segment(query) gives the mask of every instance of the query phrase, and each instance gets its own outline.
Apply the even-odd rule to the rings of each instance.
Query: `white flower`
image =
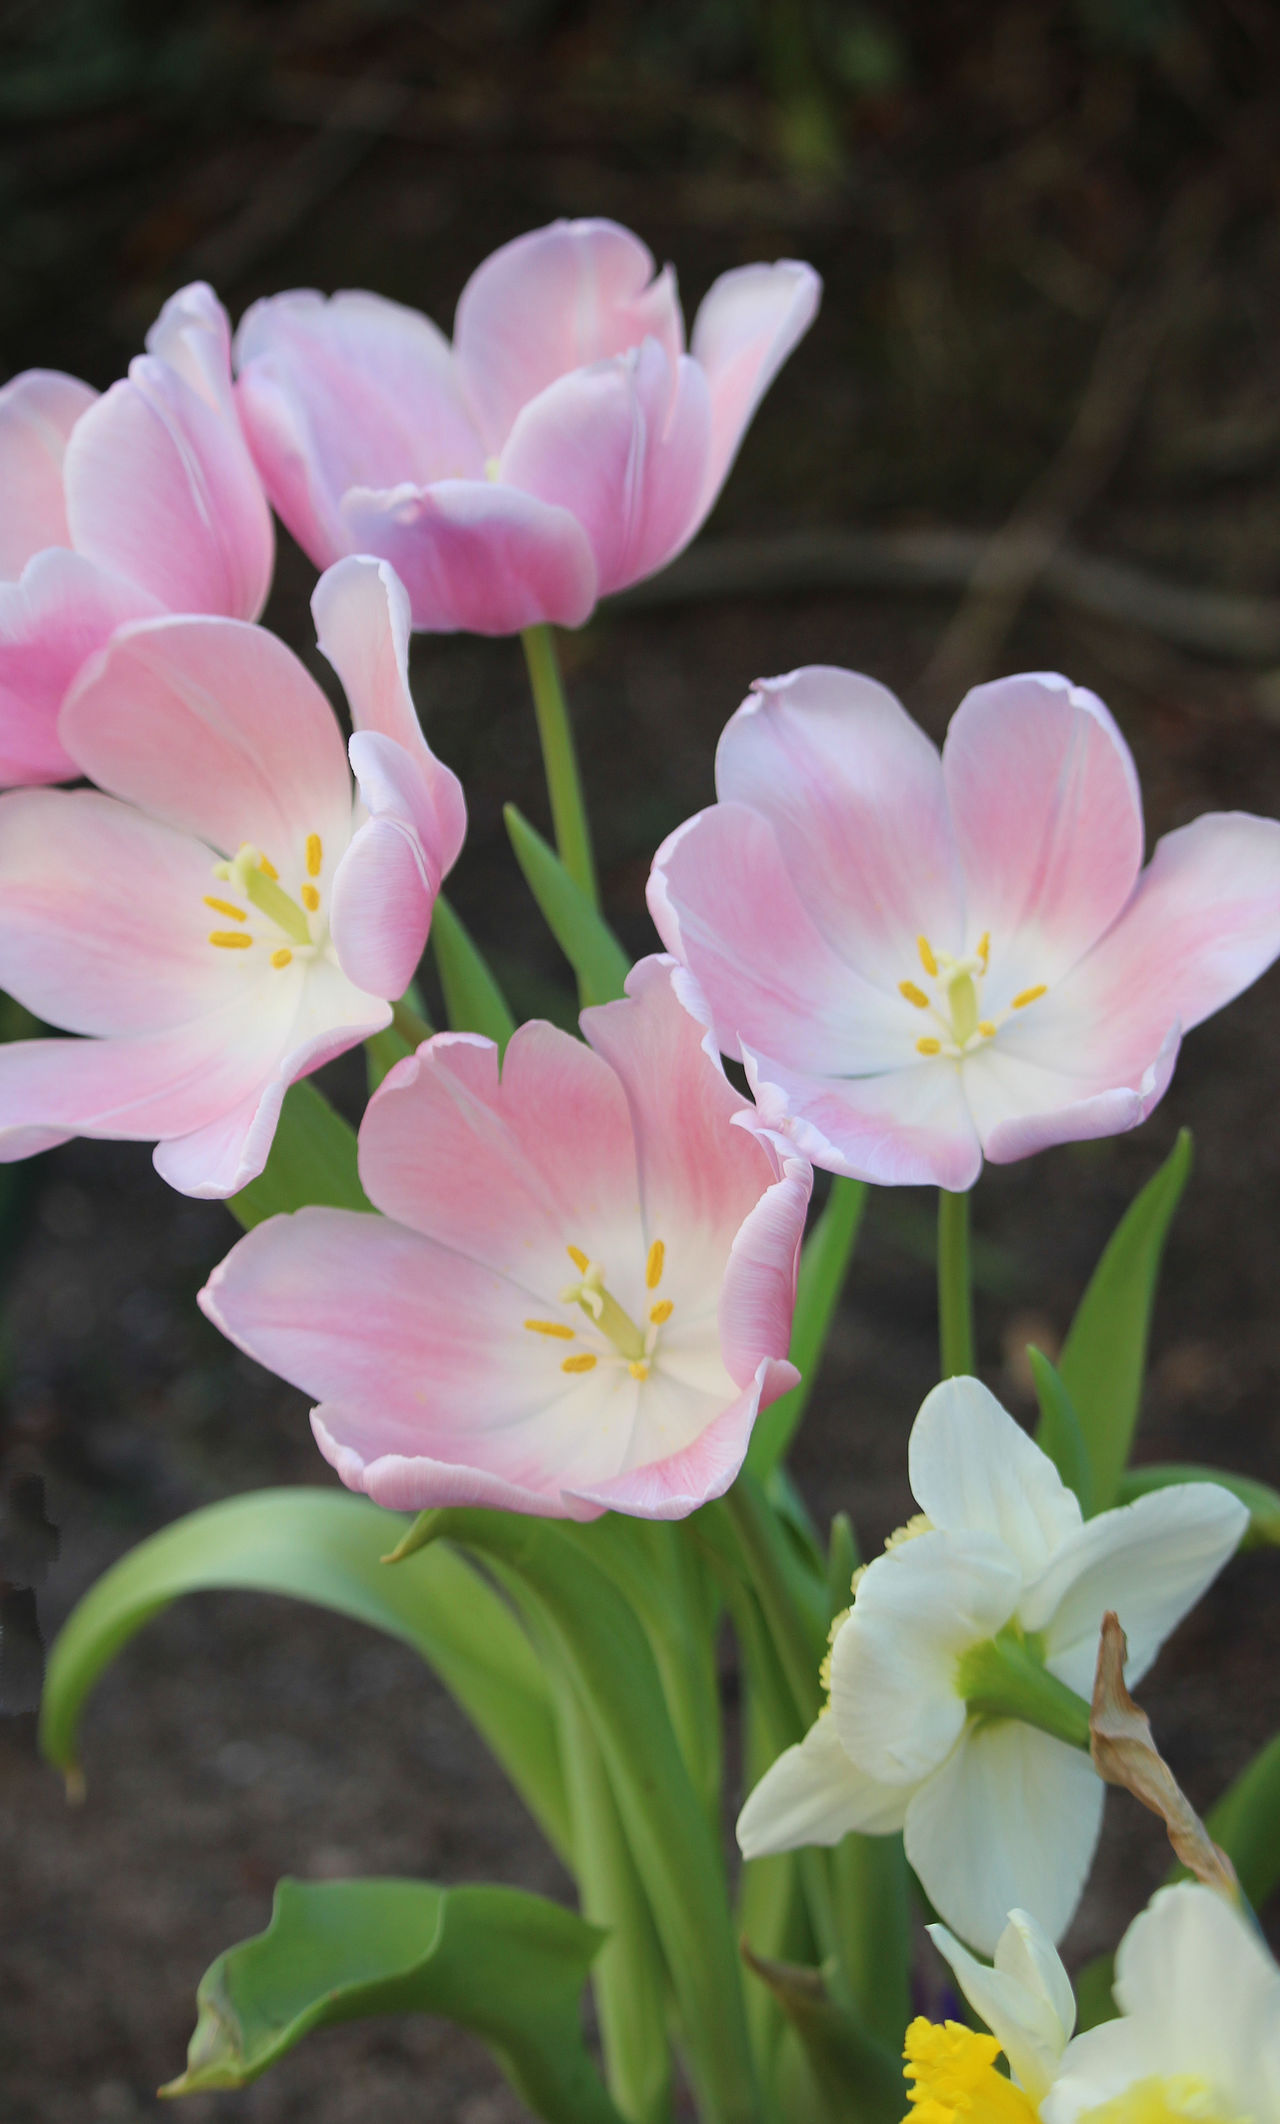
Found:
[[[927,1928],[937,1948],[949,1963],[964,1996],[998,2040],[1010,2066],[1012,2079],[1036,2104],[1049,2092],[1075,2026],[1076,2004],[1070,1981],[1054,1946],[1040,1926],[1023,1910],[1012,1910],[995,1947],[993,1968],[977,1961],[946,1927],[935,1923]]]
[[[860,1576],[853,1607],[835,1632],[830,1663],[830,1706],[801,1743],[783,1753],[748,1799],[737,1828],[745,1856],[840,1840],[847,1831],[904,1832],[908,1859],[941,1916],[976,1947],[992,1953],[1012,1907],[1026,1911],[1057,1939],[1074,1913],[1100,1828],[1104,1790],[1085,1751],[1005,1710],[1010,1689],[980,1690],[976,1671],[985,1656],[1021,1667],[1027,1709],[1036,1693],[1090,1695],[1102,1616],[1113,1608],[1128,1636],[1130,1683],[1146,1673],[1165,1638],[1229,1558],[1248,1524],[1246,1508],[1217,1484],[1197,1483],[1165,1488],[1087,1521],[1050,1461],[977,1380],[955,1378],[934,1389],[919,1412],[909,1444],[910,1480],[928,1529],[893,1545]]]

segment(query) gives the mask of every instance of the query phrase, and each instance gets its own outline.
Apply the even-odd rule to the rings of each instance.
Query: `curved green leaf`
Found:
[[[228,1200],[228,1207],[246,1230],[278,1213],[292,1211],[312,1203],[363,1211],[372,1209],[358,1176],[356,1134],[309,1079],[294,1083],[287,1091],[265,1169],[261,1176]]]
[[[502,1052],[515,1029],[515,1020],[488,965],[455,911],[441,894],[436,901],[432,917],[431,940],[440,979],[449,1026],[456,1031],[470,1031],[494,1040]]]
[[[1213,1482],[1227,1489],[1247,1507],[1250,1513],[1250,1522],[1241,1544],[1242,1550],[1280,1544],[1280,1493],[1264,1482],[1208,1466],[1190,1463],[1155,1463],[1128,1469],[1122,1477],[1118,1492],[1118,1502],[1127,1503],[1151,1490],[1190,1482]]]
[[[1152,1307],[1166,1234],[1190,1172],[1193,1145],[1189,1131],[1182,1131],[1170,1156],[1130,1206],[1105,1249],[1078,1308],[1061,1354],[1058,1371],[1080,1422],[1092,1472],[1094,1509],[1099,1512],[1113,1505],[1128,1458],[1140,1408]]]
[[[74,1774],[77,1726],[83,1703],[102,1671],[136,1632],[181,1594],[236,1589],[281,1594],[346,1614],[407,1643],[435,1670],[487,1742],[557,1851],[568,1854],[569,1834],[554,1715],[540,1663],[511,1610],[467,1561],[439,1548],[393,1570],[380,1560],[406,1521],[344,1491],[299,1488],[262,1491],[207,1507],[169,1526],[128,1553],[97,1582],[69,1617],[50,1652],[41,1722],[41,1746],[51,1763]]]
[[[560,1906],[526,1892],[485,1886],[444,1889],[424,1883],[377,1879],[314,1883],[280,1880],[268,1930],[226,1951],[213,1963],[198,1989],[198,2017],[185,2072],[161,2091],[167,2095],[244,2087],[317,2028],[365,2016],[418,2011],[440,2015],[482,2037],[526,2103],[550,2124],[621,2124],[582,2042],[581,1989],[604,1935]]]
[[[783,1460],[800,1423],[817,1378],[828,1331],[838,1303],[868,1194],[866,1184],[836,1175],[826,1205],[805,1242],[801,1257],[789,1355],[801,1374],[800,1383],[762,1412],[754,1427],[745,1465],[762,1481]]]
[[[1033,1345],[1027,1345],[1027,1351],[1040,1410],[1040,1421],[1035,1434],[1036,1442],[1053,1463],[1061,1479],[1075,1493],[1085,1518],[1092,1515],[1093,1480],[1088,1451],[1079,1417],[1059,1373],[1046,1356]]]
[[[504,807],[504,817],[513,850],[531,892],[552,933],[577,977],[580,1001],[583,1007],[621,998],[631,962],[613,932],[546,841],[535,830],[512,803]]]

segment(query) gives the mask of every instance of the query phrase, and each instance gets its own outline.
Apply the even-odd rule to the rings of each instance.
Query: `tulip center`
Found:
[[[996,2038],[951,2021],[939,2025],[919,2017],[908,2026],[904,2045],[905,2077],[910,2081],[909,2098],[912,2108],[904,2124],[990,2124],[1035,2124],[1037,2110],[1027,2094],[998,2072],[995,2062],[1001,2048]]]
[[[1155,2076],[1142,2079],[1111,2100],[1080,2113],[1080,2124],[1192,2124],[1250,2124],[1247,2118],[1228,2118],[1216,2104],[1209,2084],[1196,2075]]]
[[[319,955],[327,941],[327,920],[321,912],[321,892],[316,882],[324,863],[321,837],[314,833],[307,835],[304,856],[305,875],[295,899],[281,886],[278,870],[264,852],[249,843],[242,844],[234,858],[213,865],[213,876],[229,885],[236,899],[206,895],[203,904],[215,913],[240,926],[210,931],[208,942],[217,949],[246,951],[261,943],[269,952],[272,967],[281,971],[296,959],[309,960]],[[262,920],[254,922],[251,907]]]
[[[581,1249],[571,1245],[566,1250],[579,1276],[558,1293],[561,1306],[579,1309],[591,1326],[585,1331],[564,1321],[529,1318],[523,1322],[526,1331],[555,1340],[580,1342],[583,1346],[561,1360],[561,1370],[570,1375],[592,1372],[600,1361],[621,1360],[634,1380],[642,1381],[648,1378],[660,1337],[660,1330],[675,1309],[670,1299],[656,1299],[648,1305],[645,1325],[638,1325],[609,1289],[604,1264],[594,1261]],[[665,1243],[656,1239],[649,1248],[645,1268],[645,1290],[655,1293],[661,1282],[665,1263]]]
[[[1015,1013],[1029,1007],[1048,991],[1042,982],[1016,994],[1006,1011],[984,1014],[981,1002],[982,985],[989,971],[990,933],[984,933],[975,951],[958,956],[935,950],[923,934],[916,939],[921,968],[930,985],[930,993],[910,978],[899,983],[899,994],[915,1009],[929,1014],[938,1031],[916,1037],[916,1052],[923,1056],[959,1060],[994,1038],[1003,1024]]]

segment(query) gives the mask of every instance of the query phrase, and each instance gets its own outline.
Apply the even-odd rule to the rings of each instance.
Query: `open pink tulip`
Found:
[[[759,684],[722,733],[717,760],[718,802],[675,831],[656,854],[648,904],[664,944],[689,966],[707,996],[722,1051],[744,1062],[762,1126],[789,1137],[816,1165],[883,1184],[927,1182],[967,1190],[987,1159],[1009,1163],[1049,1145],[1122,1131],[1144,1120],[1168,1086],[1182,1033],[1238,995],[1280,952],[1280,823],[1243,814],[1208,815],[1164,837],[1144,872],[1142,807],[1132,757],[1108,711],[1094,695],[1056,675],[1024,674],[973,689],[953,717],[942,756],[889,692],[868,678],[819,666]]]
[[[408,609],[403,589],[386,563],[353,557],[323,577],[313,601],[321,646],[343,679],[356,731],[350,745],[361,799],[356,805],[339,727],[327,699],[297,659],[274,636],[247,622],[209,616],[141,620],[121,626],[73,683],[58,728],[69,758],[98,790],[25,789],[0,796],[0,985],[39,1016],[86,1038],[33,1040],[0,1047],[0,1161],[22,1157],[76,1135],[156,1141],[155,1166],[173,1186],[191,1195],[228,1196],[263,1170],[287,1085],[387,1024],[424,946],[435,896],[466,832],[460,785],[427,749],[407,688]]]
[[[312,1420],[318,1443],[345,1483],[393,1509],[481,1503],[543,1516],[591,1519],[607,1507],[653,1519],[681,1517],[727,1488],[740,1467],[756,1414],[797,1379],[786,1357],[811,1169],[767,1140],[732,1124],[746,1109],[704,1047],[704,1028],[678,998],[672,962],[653,957],[632,970],[627,999],[583,1012],[587,1045],[544,1023],[525,1024],[510,1041],[500,1074],[495,1045],[471,1035],[437,1035],[392,1071],[370,1103],[360,1133],[360,1176],[380,1218],[316,1206],[262,1223],[235,1247],[201,1294],[201,1307],[239,1347],[320,1400]]]
[[[283,521],[318,566],[357,549],[390,558],[408,587],[417,628],[505,635],[541,621],[579,626],[600,598],[658,570],[691,540],[720,491],[757,403],[816,313],[821,284],[810,267],[791,261],[739,268],[718,279],[698,311],[689,354],[672,269],[656,275],[648,248],[614,222],[559,222],[504,245],[474,272],[458,303],[453,346],[424,315],[369,293],[294,291],[258,302],[246,313],[235,338],[240,412],[268,492]]]
[[[0,390],[0,485],[5,515],[0,527],[0,783],[29,784],[72,778],[79,771],[59,739],[56,720],[67,689],[86,658],[105,643],[117,624],[170,611],[256,618],[269,589],[274,547],[269,510],[237,420],[232,396],[229,321],[211,289],[196,283],[171,298],[147,337],[148,353],[132,361],[128,376],[101,396],[69,375],[27,371]]]

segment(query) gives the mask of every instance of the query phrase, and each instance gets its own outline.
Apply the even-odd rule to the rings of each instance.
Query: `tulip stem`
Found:
[[[939,1189],[937,1272],[941,1378],[973,1374],[974,1346],[969,1213],[969,1194]]]
[[[433,1029],[428,1020],[404,997],[392,1004],[392,1029],[397,1032],[413,1051],[423,1042],[433,1036]]]
[[[552,630],[543,622],[525,629],[521,636],[529,673],[557,850],[566,870],[595,908],[599,902],[589,827],[570,720]]]

